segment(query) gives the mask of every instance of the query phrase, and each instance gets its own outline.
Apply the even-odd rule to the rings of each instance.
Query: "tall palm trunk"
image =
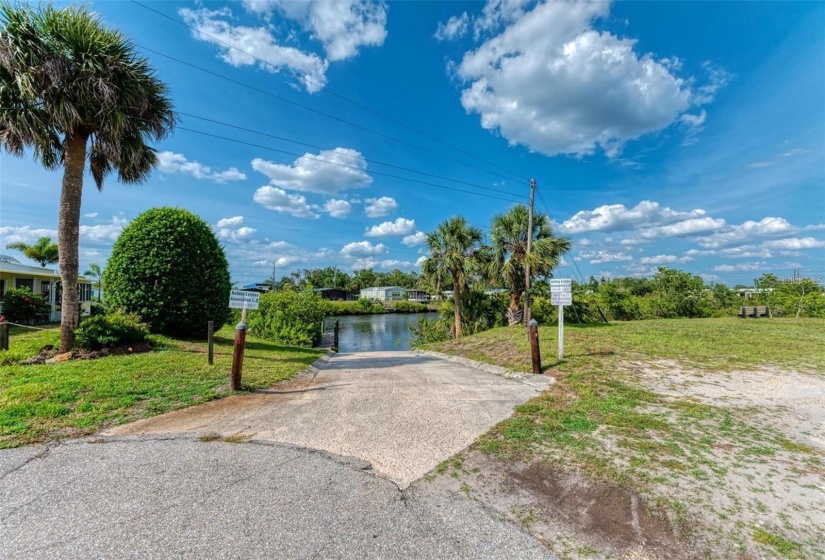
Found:
[[[66,137],[64,168],[59,213],[58,236],[60,274],[62,283],[61,326],[59,351],[63,353],[71,350],[74,344],[74,329],[79,325],[79,314],[77,286],[79,259],[78,260],[79,229],[83,176],[85,167],[87,135],[77,133]]]
[[[458,277],[454,274],[452,278],[453,284],[454,312],[454,338],[461,338],[461,323],[460,300],[460,289]]]

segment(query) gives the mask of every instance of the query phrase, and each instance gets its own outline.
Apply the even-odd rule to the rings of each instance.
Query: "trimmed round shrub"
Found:
[[[228,304],[231,285],[227,259],[214,233],[205,221],[187,210],[169,207],[149,209],[139,216],[125,228],[114,245],[103,275],[106,292],[107,308],[139,315],[148,325],[152,332],[182,337],[206,338],[208,320],[214,320],[217,329],[226,323],[230,315]]]
[[[0,314],[4,316],[8,321],[18,323],[27,323],[37,320],[47,320],[49,316],[50,306],[46,296],[39,294],[34,294],[26,287],[22,287],[8,290],[0,299],[2,303],[2,311]]]
[[[107,315],[99,315],[85,318],[75,332],[75,341],[78,346],[88,350],[96,350],[145,341],[149,332],[147,327],[138,316],[118,313]]]

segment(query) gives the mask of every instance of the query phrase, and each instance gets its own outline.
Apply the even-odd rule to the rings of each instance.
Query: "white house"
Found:
[[[56,271],[42,267],[23,265],[12,258],[3,256],[0,260],[0,296],[4,295],[6,291],[15,288],[26,287],[33,293],[46,295],[50,304],[50,311],[49,320],[54,322],[60,320],[60,309],[59,288],[60,276]],[[92,287],[92,281],[79,276],[78,281],[79,300],[81,304],[81,315],[86,316],[90,314],[90,307]],[[57,284],[58,290],[54,289]]]
[[[407,290],[407,296],[409,301],[420,303],[428,303],[431,299],[430,295],[427,291],[423,290],[414,290]]]
[[[397,286],[391,286],[387,287],[377,287],[362,289],[360,292],[360,298],[365,298],[371,300],[375,300],[383,302],[390,301],[402,301],[407,299],[407,290]]]

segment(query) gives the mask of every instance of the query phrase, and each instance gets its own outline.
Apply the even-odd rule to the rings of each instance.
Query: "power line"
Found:
[[[363,171],[360,167],[330,161],[304,154],[300,154],[244,141],[183,127],[177,127],[177,130],[181,130],[226,141],[258,148],[297,157],[304,157],[331,165]],[[520,201],[509,198],[505,198],[447,186],[429,182],[373,170],[371,173],[392,178],[454,191],[510,202],[519,203]]]
[[[548,218],[553,219],[552,215],[549,209],[549,206],[543,196],[538,185],[536,191],[543,206],[547,214]],[[575,260],[571,256],[571,260],[577,271],[579,280],[584,284],[584,277],[579,268]],[[566,264],[571,271],[575,277],[575,272],[566,258],[564,260]]]
[[[143,46],[137,45],[144,50],[237,84],[326,117],[408,146],[443,158],[470,167],[504,178],[512,180],[516,177],[524,179],[520,174],[505,169],[497,165],[429,135],[366,107],[361,104],[334,92],[329,92],[336,96],[416,132],[486,163],[494,167],[505,170],[509,175],[505,175],[434,151],[346,120],[289,99],[219,74],[177,58]],[[240,48],[197,29],[180,20],[141,3],[136,0],[130,0],[135,4],[187,28],[198,34],[209,38],[225,46],[236,50],[268,66],[275,66],[270,62],[262,59]]]
[[[366,161],[370,163],[376,164],[444,180],[493,192],[519,197],[519,195],[510,191],[492,188],[481,185],[447,177],[422,171],[361,156],[356,156],[338,152],[343,156]],[[255,134],[320,150],[326,150],[326,148],[316,145],[260,131],[205,117],[183,112],[177,112],[181,115]]]

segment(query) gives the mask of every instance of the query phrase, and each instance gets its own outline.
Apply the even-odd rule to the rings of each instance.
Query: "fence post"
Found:
[[[213,341],[214,329],[214,321],[209,320],[208,323],[208,364],[213,365],[213,345],[214,339]]]
[[[531,319],[529,323],[529,334],[531,349],[532,372],[535,374],[541,374],[541,362],[538,333],[538,324],[535,319]]]
[[[245,321],[246,310],[244,308],[241,321],[236,327],[236,334],[234,343],[232,367],[230,381],[230,390],[238,392],[241,388],[242,368],[245,344],[245,340],[246,332],[248,327]]]
[[[333,351],[338,352],[339,340],[339,320],[336,319],[334,324],[333,339],[333,343],[332,347]]]
[[[2,322],[0,325],[0,350],[9,350],[9,324],[6,322]]]

